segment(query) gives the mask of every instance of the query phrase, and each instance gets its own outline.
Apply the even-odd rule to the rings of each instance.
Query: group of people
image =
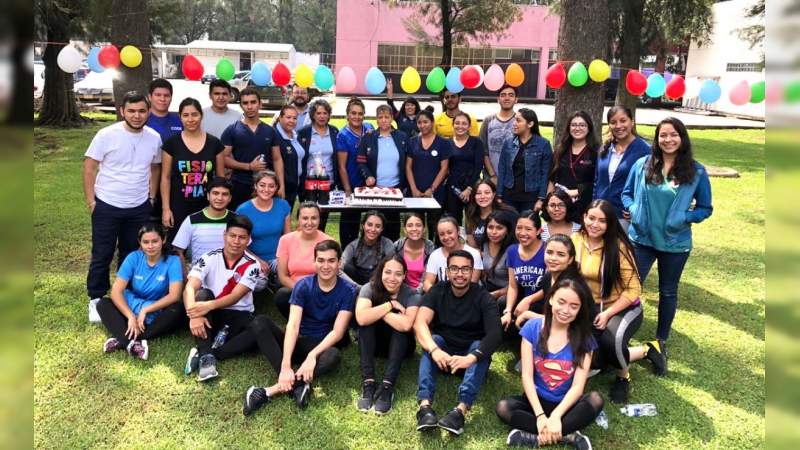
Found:
[[[291,104],[282,107],[272,127],[259,119],[260,97],[256,90],[245,89],[239,94],[241,112],[229,108],[230,87],[223,79],[211,82],[209,109],[190,97],[180,102],[177,115],[168,111],[173,89],[167,80],[153,80],[148,94],[126,93],[119,110],[123,120],[98,131],[85,155],[83,186],[92,219],[92,258],[87,279],[91,320],[101,320],[111,335],[102,346],[105,353],[123,350],[140,359],[148,359],[149,340],[188,326],[194,339],[184,369],[202,381],[218,377],[218,361],[255,351],[264,356],[276,374],[274,384],[246,389],[242,411],[248,416],[278,395],[288,394],[304,409],[313,394],[312,381],[338,367],[343,348],[358,340],[362,390],[355,404],[361,412],[390,413],[401,366],[419,348],[417,431],[440,427],[458,435],[489,371],[493,354],[504,340],[517,347],[523,394],[499,401],[496,415],[512,428],[507,443],[534,447],[562,443],[591,449],[588,438],[579,432],[603,409],[604,398],[597,392],[584,393],[587,378],[602,369],[616,372],[608,397],[617,404],[629,401],[631,362],[648,359],[657,375],[667,374],[666,344],[677,307],[677,287],[692,247],[691,226],[712,215],[711,190],[707,172],[694,158],[687,128],[674,117],[659,122],[651,146],[637,134],[631,111],[615,106],[607,114],[609,136],[598,143],[592,118],[582,111],[571,115],[555,151],[540,133],[537,115],[529,109],[514,110],[517,90],[506,85],[497,93],[500,111],[479,123],[459,109],[460,94],[442,93],[443,112],[437,116],[410,97],[395,109],[390,84],[388,104],[376,108],[377,129],[366,122],[364,102],[354,97],[347,102],[347,124],[340,130],[330,124],[331,105],[320,99],[310,104],[306,90],[294,86]],[[446,211],[423,214],[393,210],[341,213],[339,243],[324,231],[329,216],[304,195],[307,175],[323,175],[349,194],[357,186],[399,187],[410,196],[436,198]],[[659,275],[658,325],[655,339],[639,346],[628,344],[642,322],[641,284],[657,260]],[[432,407],[439,372],[462,376],[456,405],[440,418]],[[254,292],[272,290],[272,301],[287,321],[284,329],[267,315],[255,313]],[[117,249],[119,261],[116,278],[110,286],[110,264]],[[382,377],[376,376],[375,356],[388,358]]]

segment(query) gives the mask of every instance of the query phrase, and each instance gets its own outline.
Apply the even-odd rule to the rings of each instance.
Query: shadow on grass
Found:
[[[758,339],[763,341],[765,337],[764,320],[763,312],[764,308],[763,304],[734,302],[719,296],[701,287],[688,283],[682,283],[679,287],[679,299],[678,308],[713,317],[718,320],[726,323]]]

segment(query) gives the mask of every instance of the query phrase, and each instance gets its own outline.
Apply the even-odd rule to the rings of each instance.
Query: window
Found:
[[[761,65],[758,63],[728,63],[726,70],[728,72],[761,72]]]
[[[421,73],[428,72],[441,63],[442,51],[440,47],[433,47],[409,45],[385,44],[378,44],[378,66],[382,71],[390,73],[400,73],[408,66],[414,67]],[[525,62],[531,59],[530,55],[525,60],[526,49],[493,48],[488,47],[453,47],[452,64],[459,67],[466,65],[477,64],[485,67],[491,65],[498,59],[510,59]]]

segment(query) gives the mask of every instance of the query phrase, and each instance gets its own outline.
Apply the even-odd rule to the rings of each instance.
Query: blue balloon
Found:
[[[87,64],[91,71],[98,73],[102,73],[105,69],[99,62],[98,56],[101,50],[101,47],[92,47],[89,52],[87,59]]]
[[[460,80],[460,76],[461,70],[457,67],[451,67],[448,72],[446,76],[445,82],[445,86],[446,90],[452,93],[459,93],[463,91],[464,87]]]
[[[317,87],[321,90],[329,90],[333,86],[335,81],[333,72],[328,67],[324,65],[320,65],[316,70],[314,77],[315,83]]]
[[[721,88],[719,84],[715,81],[710,79],[706,79],[701,85],[699,93],[699,97],[702,102],[709,104],[716,102],[721,96]]]
[[[386,86],[386,80],[384,75],[381,70],[376,67],[371,67],[368,71],[365,77],[365,86],[368,92],[372,95],[377,95],[383,92]]]
[[[665,94],[664,93],[666,88],[666,82],[664,78],[660,73],[654,73],[649,75],[647,79],[648,85],[647,83],[646,93],[649,97],[654,98],[658,98]]]
[[[271,71],[267,64],[259,61],[254,64],[251,69],[251,79],[255,85],[260,86],[267,86],[270,82],[272,77],[271,75]]]

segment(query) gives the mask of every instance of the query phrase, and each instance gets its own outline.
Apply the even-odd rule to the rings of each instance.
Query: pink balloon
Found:
[[[729,93],[729,98],[732,104],[740,106],[746,104],[750,101],[751,91],[749,84],[744,79],[733,86]]]
[[[356,75],[352,68],[345,66],[340,69],[336,78],[336,89],[337,93],[352,93],[355,91],[357,84],[357,80]]]
[[[765,99],[767,104],[771,105],[775,105],[780,103],[783,99],[783,87],[780,83],[773,81],[768,82],[770,83],[766,83],[765,94]]]
[[[503,85],[505,81],[505,77],[504,72],[500,66],[496,64],[492,64],[486,72],[484,78],[484,86],[490,91],[496,91],[500,89]]]

